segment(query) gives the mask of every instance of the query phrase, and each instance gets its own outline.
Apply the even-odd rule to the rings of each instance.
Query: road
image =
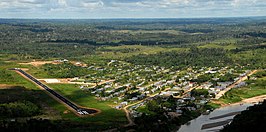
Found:
[[[255,73],[256,71],[257,73],[257,70],[253,70],[252,72],[245,76],[240,78],[239,80],[232,84],[222,91],[221,91],[216,95],[215,99],[217,99],[217,100],[221,98],[225,93],[235,87],[236,85],[245,80],[249,78],[247,77]]]
[[[126,113],[126,116],[129,122],[126,126],[131,126],[135,125],[134,121],[131,119],[130,114],[128,108],[135,105],[140,103],[146,100],[149,100],[158,95],[160,94],[158,93],[151,95],[148,97],[142,100],[136,102],[132,104],[130,104],[124,107],[123,109]],[[200,86],[196,86],[194,87],[193,87],[184,92],[183,96],[175,96],[175,98],[182,98],[189,92],[198,87]],[[168,90],[171,88],[166,88],[166,89],[161,92],[163,92]]]
[[[130,104],[124,107],[123,109],[126,113],[126,116],[129,122],[127,125],[124,126],[131,126],[135,125],[134,121],[131,119],[130,114],[128,110],[128,108],[135,105],[145,101],[145,100],[149,100],[158,95],[160,94],[158,93],[151,95],[150,96],[145,98],[142,100],[136,102],[132,104]],[[171,88],[166,88],[166,89],[161,92],[169,90]]]
[[[49,93],[54,97],[59,100],[63,102],[66,105],[73,109],[77,114],[82,115],[87,115],[97,113],[97,110],[91,109],[87,109],[80,107],[73,103],[69,100],[64,97],[53,90],[44,84],[39,81],[34,77],[22,70],[18,68],[15,68],[11,70],[14,70],[25,76],[27,78],[38,85],[39,86],[46,90]]]

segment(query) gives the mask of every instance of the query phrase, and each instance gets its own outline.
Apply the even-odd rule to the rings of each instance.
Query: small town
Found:
[[[70,79],[71,83],[80,84],[80,89],[84,91],[88,91],[101,101],[111,101],[115,104],[114,108],[119,109],[123,109],[130,113],[130,118],[135,118],[144,114],[139,108],[143,107],[151,100],[161,97],[166,99],[171,96],[176,99],[177,108],[173,109],[164,107],[167,111],[176,116],[181,115],[184,108],[194,111],[204,106],[212,99],[218,99],[222,96],[224,91],[228,91],[232,88],[237,88],[247,86],[243,78],[248,76],[253,71],[249,70],[241,70],[245,68],[237,67],[213,67],[191,68],[181,71],[174,68],[175,67],[168,68],[156,66],[134,65],[126,62],[115,60],[111,60],[106,67],[101,67],[96,65],[90,66],[81,66],[87,69],[92,73],[83,77],[77,77]],[[195,93],[198,91],[206,91],[206,96],[200,95],[199,97],[195,94],[192,94],[192,90]],[[66,59],[60,61],[56,60],[56,62],[67,63]],[[189,103],[193,103],[193,107],[186,105]],[[52,83],[59,81],[49,82]],[[74,64],[80,64],[80,62]]]

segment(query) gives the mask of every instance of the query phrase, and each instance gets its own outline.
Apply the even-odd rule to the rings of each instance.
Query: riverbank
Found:
[[[245,110],[249,107],[260,102],[261,102],[266,99],[266,95],[263,95],[254,97],[246,99],[245,99],[239,102],[230,104],[221,103],[221,107],[216,109],[208,115],[202,115],[195,119],[191,121],[187,124],[186,125],[182,125],[178,132],[182,132],[193,131],[204,132],[208,131],[217,130],[215,131],[222,129],[224,125],[228,124],[234,117],[236,115],[241,113],[241,111]],[[218,101],[214,101],[216,102],[211,102],[214,103],[218,103]]]
[[[262,95],[253,97],[245,99],[244,99],[241,101],[234,103],[230,104],[232,103],[226,103],[219,101],[215,100],[211,101],[212,103],[220,105],[220,108],[230,106],[236,105],[240,105],[246,103],[255,104],[260,102],[264,100],[266,100],[266,95]]]

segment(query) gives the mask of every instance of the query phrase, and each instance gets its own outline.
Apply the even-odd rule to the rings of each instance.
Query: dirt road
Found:
[[[236,85],[245,80],[249,78],[247,77],[255,73],[256,71],[257,73],[257,70],[253,70],[252,72],[245,76],[240,78],[239,80],[232,84],[222,91],[221,91],[216,95],[215,99],[217,99],[217,100],[221,98],[224,94],[236,86]]]

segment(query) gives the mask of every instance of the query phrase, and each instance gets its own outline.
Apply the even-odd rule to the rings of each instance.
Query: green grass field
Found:
[[[78,117],[72,113],[62,114],[61,114],[63,118],[65,118],[69,119],[73,121],[83,122],[107,126],[113,126],[113,125],[117,126],[122,125],[127,123],[127,120],[124,111],[114,109],[108,105],[112,104],[109,102],[105,102],[96,100],[94,97],[83,91],[78,88],[78,85],[68,84],[49,84],[49,86],[59,93],[66,97],[77,104],[81,106],[91,108],[95,108],[101,110],[101,113],[98,114],[94,116],[83,118]],[[67,110],[66,107],[65,110]]]
[[[124,59],[128,57],[130,57],[134,55],[145,54],[155,54],[159,52],[167,52],[172,51],[183,52],[187,50],[186,48],[166,48],[158,46],[151,46],[133,45],[123,45],[121,46],[114,46],[116,47],[111,46],[103,47],[97,50],[97,54],[101,57],[105,59]]]
[[[237,46],[233,44],[223,46],[223,45],[216,44],[214,43],[209,43],[211,44],[206,44],[202,46],[199,46],[199,48],[221,48],[229,50],[231,49],[235,49]]]
[[[266,94],[266,77],[253,81],[255,82],[245,87],[240,88],[236,88],[232,89],[225,94],[220,100],[221,101],[225,103],[233,103],[238,102],[244,99],[253,97],[257,96],[264,95]]]

